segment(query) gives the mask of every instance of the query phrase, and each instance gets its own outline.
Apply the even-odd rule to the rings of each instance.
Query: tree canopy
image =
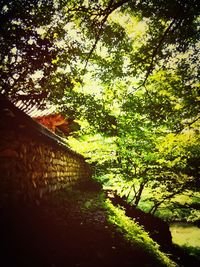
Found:
[[[197,0],[147,0],[98,0],[94,1],[78,0],[33,0],[12,0],[8,2],[3,0],[0,3],[0,37],[1,59],[0,64],[1,92],[9,97],[14,102],[20,99],[30,104],[36,103],[39,105],[47,100],[59,105],[61,111],[81,121],[83,126],[79,134],[80,142],[86,142],[87,136],[98,143],[100,150],[87,146],[85,153],[93,158],[97,175],[124,180],[123,187],[127,196],[132,195],[133,204],[138,205],[145,188],[153,192],[150,200],[154,203],[150,211],[155,212],[164,199],[168,201],[176,195],[191,190],[199,191],[199,122],[200,84],[199,80],[200,40],[200,7]],[[94,138],[97,134],[102,136],[100,143]],[[106,153],[102,156],[101,148]]]

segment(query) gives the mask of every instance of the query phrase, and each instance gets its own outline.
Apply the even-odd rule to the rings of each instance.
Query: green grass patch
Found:
[[[170,228],[172,235],[173,239],[173,243],[174,243],[180,246],[184,246],[193,247],[199,250],[200,252],[200,228],[197,227],[192,225],[182,223],[173,223],[175,224],[171,224]]]

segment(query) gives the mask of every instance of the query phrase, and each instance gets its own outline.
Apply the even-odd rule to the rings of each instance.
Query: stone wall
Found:
[[[7,100],[1,96],[0,101],[0,187],[1,202],[10,200],[13,202],[20,200],[32,200],[39,201],[40,198],[51,192],[62,188],[69,187],[77,183],[88,181],[91,175],[90,168],[83,157],[69,148],[63,143],[62,139],[52,133],[47,129],[37,123]]]

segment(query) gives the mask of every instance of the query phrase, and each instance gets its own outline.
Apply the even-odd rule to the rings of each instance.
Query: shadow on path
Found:
[[[107,225],[105,211],[99,207],[89,208],[92,200],[87,200],[83,193],[77,192],[83,195],[78,197],[69,196],[65,197],[61,196],[56,196],[51,200],[47,200],[38,206],[28,205],[12,208],[8,207],[1,211],[1,260],[0,265],[6,267],[65,267],[124,267],[134,266],[135,267],[155,266],[154,261],[141,250],[131,248],[124,242],[123,238]],[[97,194],[93,194],[93,203],[98,202]],[[80,208],[81,205],[85,205],[85,209]]]

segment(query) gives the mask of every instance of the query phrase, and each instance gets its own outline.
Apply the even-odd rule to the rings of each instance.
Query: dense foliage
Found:
[[[0,39],[1,55],[0,71],[1,91],[15,101],[22,99],[29,104],[47,99],[53,103],[59,104],[61,111],[81,121],[82,129],[77,135],[80,141],[71,139],[70,143],[79,147],[79,151],[90,157],[95,169],[96,176],[123,194],[136,206],[145,201],[149,203],[147,210],[154,214],[163,203],[177,203],[177,195],[199,193],[199,108],[200,98],[199,93],[200,25],[200,7],[197,0],[170,0],[166,1],[154,0],[147,1],[125,0],[100,0],[96,1],[52,0],[18,1],[12,0],[8,2],[1,0],[1,35]]]

